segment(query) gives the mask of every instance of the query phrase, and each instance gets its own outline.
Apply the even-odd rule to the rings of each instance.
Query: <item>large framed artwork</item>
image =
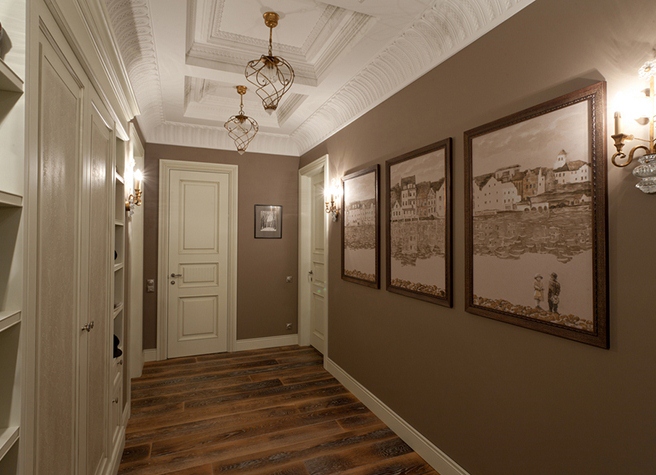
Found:
[[[605,120],[606,83],[600,82],[513,115],[465,132],[466,228],[466,308],[468,312],[608,349],[607,220],[607,194]]]
[[[378,185],[379,181],[379,166],[375,165],[370,167],[353,172],[343,178],[343,189],[342,208],[343,212],[342,227],[342,279],[375,288],[380,288],[379,268],[380,254]]]
[[[386,287],[388,291],[450,307],[452,303],[451,234],[451,174],[452,140],[448,138],[393,159],[386,162],[387,174],[387,211],[386,215],[387,235]]]

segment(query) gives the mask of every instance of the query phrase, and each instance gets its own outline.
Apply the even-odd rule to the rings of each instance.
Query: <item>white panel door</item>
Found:
[[[175,357],[227,351],[228,279],[228,224],[229,179],[228,174],[178,170],[171,170],[169,177],[169,197],[168,302],[168,357]]]
[[[310,321],[311,327],[310,344],[323,354],[325,352],[326,332],[325,299],[325,277],[324,222],[325,218],[324,205],[324,174],[320,173],[312,177],[312,203],[311,220],[312,224],[311,235],[311,281]]]

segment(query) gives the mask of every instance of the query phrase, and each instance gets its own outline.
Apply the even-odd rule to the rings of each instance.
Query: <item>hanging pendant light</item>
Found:
[[[261,99],[265,110],[270,114],[276,109],[282,96],[289,90],[294,80],[294,71],[290,64],[283,58],[278,56],[273,56],[272,49],[272,30],[277,26],[279,18],[278,14],[274,12],[266,12],[263,16],[265,21],[265,25],[270,29],[268,55],[262,55],[261,58],[249,62],[246,67],[245,74],[247,80],[256,87],[256,92]]]
[[[236,86],[237,91],[240,96],[240,109],[239,114],[231,117],[224,125],[230,137],[235,143],[237,150],[240,155],[243,155],[249,145],[259,130],[259,126],[256,120],[245,115],[243,111],[243,96],[247,90],[247,86]]]

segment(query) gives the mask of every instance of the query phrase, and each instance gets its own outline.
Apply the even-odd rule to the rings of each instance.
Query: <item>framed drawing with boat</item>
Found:
[[[387,186],[386,190],[387,202],[387,258],[386,287],[388,291],[449,307],[452,303],[451,238],[451,172],[452,140],[449,138],[387,161]]]
[[[534,107],[465,132],[466,240],[466,308],[468,312],[601,347],[608,348],[608,316],[606,190],[605,83],[600,82]]]

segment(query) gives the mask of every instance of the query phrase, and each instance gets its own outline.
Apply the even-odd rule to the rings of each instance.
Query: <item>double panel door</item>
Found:
[[[31,220],[34,248],[31,268],[35,298],[35,369],[34,456],[25,472],[43,475],[79,474],[100,475],[107,470],[110,445],[108,429],[109,408],[110,310],[109,299],[111,209],[114,132],[107,112],[59,30],[52,23],[42,22],[39,33],[38,95],[32,110],[37,109],[38,151],[30,162]]]

